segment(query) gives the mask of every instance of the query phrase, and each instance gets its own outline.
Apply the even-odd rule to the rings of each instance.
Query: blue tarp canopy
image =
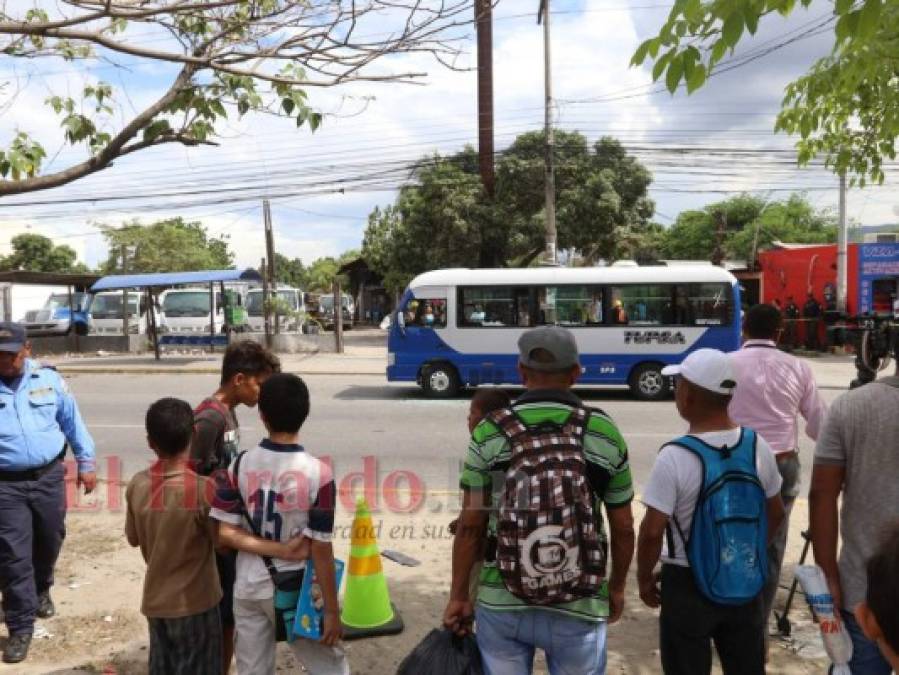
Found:
[[[243,270],[208,270],[189,272],[155,273],[143,274],[105,276],[96,281],[91,288],[91,292],[125,289],[129,288],[168,287],[180,285],[243,281],[252,282],[262,282],[262,278],[258,271],[251,268]]]

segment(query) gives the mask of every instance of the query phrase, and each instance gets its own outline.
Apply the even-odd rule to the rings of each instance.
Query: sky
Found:
[[[227,122],[218,147],[162,146],[119,159],[112,167],[67,186],[0,200],[0,255],[8,250],[11,237],[22,231],[41,233],[72,247],[89,266],[106,258],[105,242],[95,224],[117,225],[136,219],[146,222],[178,215],[203,222],[214,236],[228,236],[238,266],[257,265],[264,252],[261,199],[271,199],[277,251],[305,262],[360,247],[368,213],[394,200],[396,181],[378,181],[378,173],[435,152],[451,153],[478,141],[474,31],[469,27],[458,33],[463,51],[452,71],[425,55],[394,56],[377,66],[383,72],[427,71],[423,84],[354,83],[336,88],[309,90],[309,104],[326,115],[322,127],[315,133],[288,120],[257,113]],[[744,43],[698,93],[671,95],[652,83],[649,67],[629,68],[630,57],[641,41],[656,34],[670,7],[670,0],[552,0],[553,116],[558,127],[582,132],[592,141],[605,134],[617,137],[655,173],[650,194],[657,204],[656,221],[669,225],[683,209],[697,208],[742,190],[773,200],[804,189],[816,208],[836,208],[838,194],[836,178],[822,169],[796,169],[791,138],[772,132],[785,84],[804,72],[832,46],[831,4],[818,0],[785,20],[777,15],[763,20],[755,38]],[[174,71],[170,65],[119,58],[72,64],[48,59],[23,60],[0,57],[0,143],[5,144],[19,130],[30,133],[47,147],[52,171],[79,159],[82,151],[64,146],[57,117],[43,103],[50,94],[77,92],[85,84],[103,80],[118,88],[115,114],[119,121],[140,110],[166,89]],[[520,133],[543,127],[543,35],[536,21],[537,0],[500,0],[494,11],[494,71],[497,150],[504,148]],[[885,186],[849,191],[848,216],[863,225],[897,221],[895,179],[889,175]],[[750,158],[725,152],[736,150],[770,150],[782,163],[760,167]],[[342,176],[372,175],[367,188],[340,191]],[[676,153],[673,149],[697,145],[718,154]],[[149,39],[136,28],[128,39]]]

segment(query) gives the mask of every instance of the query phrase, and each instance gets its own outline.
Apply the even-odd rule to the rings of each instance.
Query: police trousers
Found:
[[[0,480],[0,588],[7,627],[10,635],[32,633],[38,604],[38,594],[45,592],[52,586],[54,569],[65,535],[65,466],[60,460],[33,479],[17,480]]]

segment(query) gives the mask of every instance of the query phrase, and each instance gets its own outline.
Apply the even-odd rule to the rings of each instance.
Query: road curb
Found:
[[[103,367],[97,368],[60,366],[56,369],[61,375],[108,374],[178,375],[197,374],[220,374],[220,368],[201,368],[191,367],[174,369],[132,368]],[[379,377],[384,377],[384,373],[337,370],[317,371],[287,370],[302,375],[364,376]]]

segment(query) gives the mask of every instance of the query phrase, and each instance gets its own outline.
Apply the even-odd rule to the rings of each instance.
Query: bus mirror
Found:
[[[405,321],[404,312],[401,310],[397,310],[397,325],[399,328],[402,335],[405,336]]]

